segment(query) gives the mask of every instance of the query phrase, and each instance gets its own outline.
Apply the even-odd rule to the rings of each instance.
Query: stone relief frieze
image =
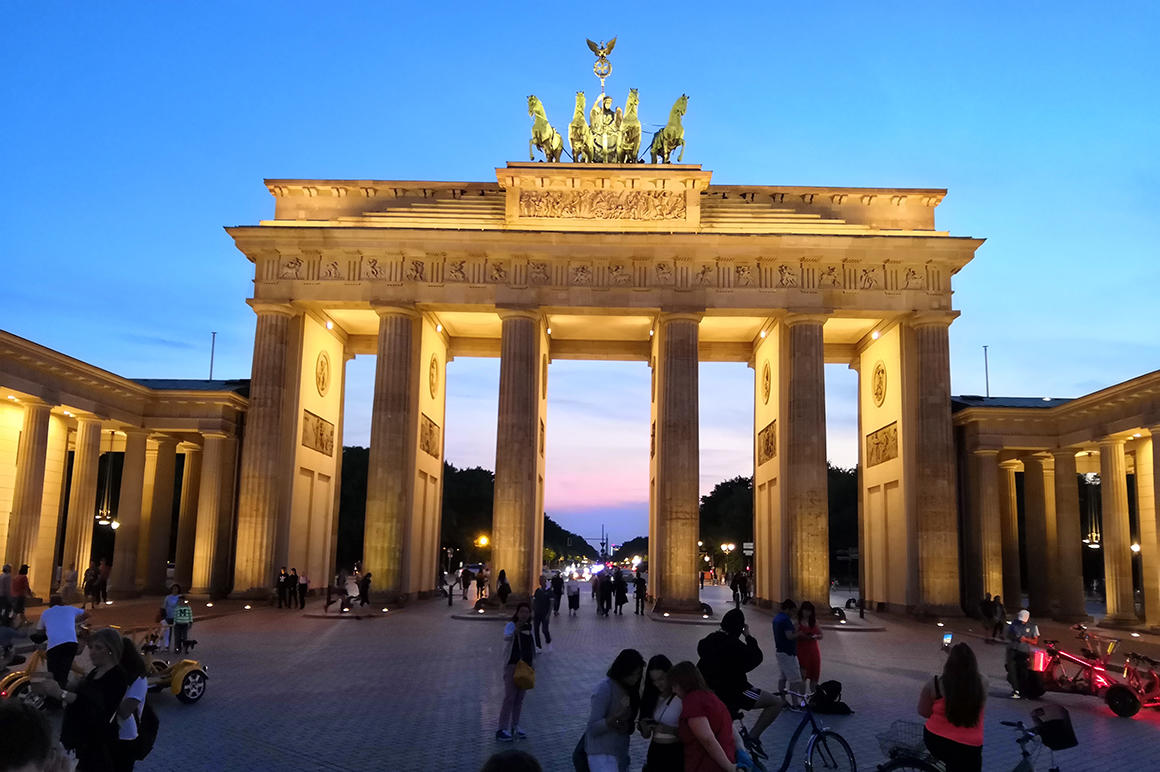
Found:
[[[923,289],[925,285],[925,279],[919,271],[913,268],[907,268],[905,272],[903,289]]]
[[[496,283],[505,283],[508,279],[508,272],[504,263],[500,262],[495,262],[490,264],[489,269],[489,281]]]
[[[876,267],[870,267],[859,269],[859,288],[864,289],[878,289],[881,285],[881,269]]]
[[[448,263],[447,276],[451,281],[462,282],[466,280],[465,269],[466,260],[455,260]]]
[[[411,260],[406,273],[407,280],[412,281],[426,281],[426,266],[423,260]]]
[[[300,258],[294,257],[284,260],[281,264],[279,276],[283,279],[300,279],[303,262]]]
[[[579,265],[571,267],[571,283],[575,285],[586,286],[592,284],[592,272],[590,267],[586,265]]]
[[[303,424],[301,444],[306,447],[329,456],[333,456],[334,450],[334,443],[335,425],[307,410],[303,410]]]
[[[734,267],[734,286],[743,287],[753,286],[753,274],[752,267],[748,265],[739,265]]]
[[[874,403],[876,407],[881,407],[884,402],[887,391],[887,372],[886,367],[883,361],[879,360],[875,364],[872,371],[871,382],[872,395]]]
[[[440,454],[440,427],[431,419],[426,414],[421,414],[420,434],[419,439],[420,450],[435,458],[439,458]]]
[[[818,277],[817,286],[822,287],[831,287],[836,288],[842,286],[842,279],[840,267],[832,265],[823,267]]]
[[[714,265],[702,265],[695,276],[696,282],[699,286],[710,286],[715,282],[713,281],[715,269]]]
[[[329,279],[338,279],[342,278],[342,274],[338,260],[331,260],[326,262],[323,271],[324,278]]]
[[[674,279],[674,274],[672,264],[662,262],[655,265],[655,273],[658,284],[672,284]]]
[[[765,426],[758,434],[758,466],[762,465],[776,457],[777,452],[776,419]]]
[[[616,286],[624,286],[632,283],[632,276],[630,270],[626,268],[623,264],[616,263],[609,266],[608,271],[609,282]]]
[[[545,284],[549,282],[550,278],[549,267],[547,263],[535,261],[529,263],[528,270],[530,281],[534,284]]]
[[[777,270],[778,272],[778,286],[782,288],[794,288],[798,286],[798,280],[797,273],[793,267],[788,265],[780,265]]]
[[[686,198],[684,193],[667,191],[612,191],[606,190],[586,191],[549,190],[544,191],[522,190],[519,197],[519,212],[521,217],[614,220],[686,220]]]
[[[897,458],[898,454],[898,425],[896,421],[866,436],[866,468]]]
[[[372,279],[382,279],[385,275],[385,270],[379,260],[374,258],[366,260],[366,276]]]

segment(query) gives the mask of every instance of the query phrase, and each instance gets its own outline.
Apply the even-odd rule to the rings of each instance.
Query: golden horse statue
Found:
[[[680,146],[680,151],[677,162],[681,162],[685,145],[683,128],[681,120],[687,109],[688,95],[682,94],[673,105],[667,124],[654,135],[650,147],[650,163],[656,163],[659,155],[662,163],[670,163],[670,154]]]
[[[584,114],[586,101],[584,90],[576,92],[575,110],[573,118],[569,126],[569,138],[573,162],[594,162],[594,145],[593,134]]]
[[[642,132],[641,124],[638,117],[638,111],[639,99],[637,89],[630,89],[621,121],[616,157],[618,163],[638,163]]]
[[[547,119],[545,110],[539,99],[533,95],[528,96],[528,111],[533,120],[532,135],[529,144],[529,160],[534,160],[534,149],[539,148],[544,155],[547,162],[554,163],[559,161],[562,154],[564,145],[563,138],[551,125]]]

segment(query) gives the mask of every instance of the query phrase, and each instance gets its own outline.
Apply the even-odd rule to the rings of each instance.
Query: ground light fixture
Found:
[[[1137,632],[1134,631],[1130,633],[1131,637],[1137,638],[1141,637],[1141,633]]]
[[[936,624],[936,626],[941,628],[945,626],[944,622],[940,621],[939,620]]]
[[[479,614],[484,614],[485,612],[485,610],[483,609],[479,609],[477,610]]]
[[[113,605],[114,601],[110,600],[106,600],[105,603],[105,605],[109,606]]]
[[[249,604],[247,604],[243,606],[244,610],[251,610],[251,605]]]
[[[214,605],[212,602],[208,602],[204,605],[208,608],[212,608]]]
[[[703,614],[702,617],[704,619],[709,619],[709,615],[705,614]]]
[[[389,608],[384,607],[382,610],[383,613],[387,613],[389,610]]]
[[[668,618],[670,615],[670,613],[668,612],[664,612],[663,615],[663,617]]]

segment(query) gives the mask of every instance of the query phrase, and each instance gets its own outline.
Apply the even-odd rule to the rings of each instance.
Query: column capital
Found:
[[[142,427],[132,426],[118,426],[115,430],[128,437],[138,435],[143,435],[148,436],[151,431]]]
[[[386,303],[381,303],[371,302],[372,309],[381,319],[386,317],[397,316],[401,316],[413,319],[417,319],[421,316],[414,307],[402,305],[393,305]]]
[[[830,317],[829,313],[813,311],[806,311],[798,312],[790,310],[780,321],[788,328],[801,324],[824,324]]]
[[[1126,443],[1125,438],[1109,437],[1099,438],[1097,443],[1102,452],[1103,448],[1113,449],[1118,446],[1122,448]]]
[[[232,436],[225,431],[215,430],[206,430],[199,433],[203,440],[214,439],[228,439]]]
[[[539,308],[503,307],[497,307],[496,312],[501,320],[506,320],[510,318],[523,318],[538,322],[543,319],[543,314]]]
[[[159,445],[167,445],[171,444],[175,450],[180,441],[179,439],[166,434],[155,433],[151,433],[148,438]]]
[[[1078,453],[1082,451],[1082,448],[1073,446],[1071,447],[1063,447],[1050,449],[1048,452],[1056,459],[1070,456],[1074,459]]]
[[[698,323],[702,320],[704,314],[699,311],[662,311],[657,317],[657,323],[665,323],[675,321],[690,321]]]
[[[1017,459],[1007,459],[999,463],[999,467],[1004,470],[1017,471],[1022,464],[1021,460]]]
[[[9,400],[20,406],[31,408],[42,408],[51,409],[57,406],[58,403],[46,401],[36,396],[29,395],[12,398],[14,399]]]
[[[997,458],[1001,450],[1000,448],[977,448],[972,451],[974,455],[982,457],[992,457]]]
[[[961,314],[957,311],[923,311],[916,312],[908,319],[909,325],[913,328],[930,327],[934,326],[947,327]]]
[[[254,312],[259,316],[272,314],[293,317],[299,315],[301,312],[288,303],[261,301],[254,299],[249,299],[245,302],[250,305]]]

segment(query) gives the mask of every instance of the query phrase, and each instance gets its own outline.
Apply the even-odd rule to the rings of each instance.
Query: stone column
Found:
[[[1059,603],[1056,618],[1058,622],[1082,622],[1088,619],[1085,608],[1082,563],[1082,540],[1075,448],[1064,448],[1051,451],[1054,458],[1055,505],[1057,530],[1056,547],[1055,593]]]
[[[651,581],[657,599],[653,610],[660,612],[694,613],[700,610],[699,584],[696,577],[698,555],[699,513],[699,356],[698,351],[700,314],[665,313],[661,315],[657,324],[659,376],[657,382],[657,479],[656,501],[659,538],[662,542],[656,552],[657,566],[650,565]]]
[[[949,318],[944,315],[918,317],[912,322],[917,368],[917,406],[914,439],[917,503],[919,608],[942,613],[960,613],[958,521],[956,509],[953,429],[950,410]]]
[[[275,577],[274,554],[281,484],[284,473],[283,446],[285,423],[286,363],[288,354],[290,323],[296,312],[287,305],[254,303],[257,319],[249,401],[242,454],[234,585],[234,595],[261,598],[271,595]]]
[[[1053,561],[1049,543],[1047,522],[1050,514],[1048,510],[1048,487],[1055,485],[1048,475],[1048,469],[1051,459],[1040,455],[1024,456],[1024,489],[1028,608],[1034,617],[1045,619],[1052,615],[1050,599],[1052,594],[1051,577],[1051,565]]]
[[[225,495],[226,490],[232,491],[234,453],[232,452],[233,440],[223,433],[203,433],[203,442],[192,558],[192,575],[189,591],[196,596],[217,597],[225,591],[224,586],[214,584],[215,564],[228,558],[228,549],[221,553],[219,546],[223,540],[220,533],[223,529],[228,531],[229,521],[227,515],[230,498]]]
[[[202,464],[202,448],[191,448],[185,450],[185,456],[178,525],[178,535],[176,549],[174,581],[181,586],[184,591],[189,591],[192,584],[194,551],[199,502],[200,481]]]
[[[501,310],[502,328],[495,484],[493,509],[491,574],[493,582],[499,571],[504,570],[514,593],[521,595],[532,592],[538,579],[542,555],[533,554],[536,518],[541,516],[537,496],[540,351],[539,340],[540,314],[534,311]]]
[[[998,449],[977,449],[971,460],[974,466],[974,488],[970,493],[971,505],[975,512],[974,520],[979,530],[979,574],[978,585],[974,594],[979,597],[968,596],[968,610],[973,611],[984,593],[998,594],[1002,592],[1002,562],[1003,550],[1001,514],[998,485],[999,476]]]
[[[136,578],[142,515],[142,506],[148,432],[144,429],[127,428],[123,430],[126,438],[117,512],[119,527],[115,534],[114,555],[109,577],[109,596],[118,599],[135,597],[140,594]]]
[[[1160,426],[1154,426],[1149,429],[1151,436],[1140,440],[1137,445],[1136,460],[1136,481],[1140,529],[1141,561],[1146,623],[1151,628],[1160,627],[1160,451],[1156,444],[1160,436]]]
[[[789,596],[799,601],[810,600],[819,608],[829,607],[829,591],[828,478],[827,473],[823,327],[826,316],[792,315],[785,319],[788,344],[788,371],[785,382],[788,396],[788,409],[785,433],[786,472],[785,485],[787,509],[784,515],[789,576]]]
[[[167,567],[172,526],[176,464],[177,439],[162,435],[154,438],[157,445],[150,500],[145,502],[138,542],[139,547],[137,573],[138,582],[145,594],[165,594],[167,590]]]
[[[11,564],[14,574],[21,564],[33,564],[32,556],[39,528],[43,497],[50,411],[51,405],[34,398],[23,398],[20,403],[24,409],[23,421],[17,451],[17,460],[11,514],[8,526],[5,562]],[[33,589],[49,591],[49,582],[44,582],[40,588],[32,584]]]
[[[1100,441],[1100,477],[1104,566],[1108,621],[1119,622],[1136,622],[1131,564],[1130,536],[1124,440],[1108,438]]]
[[[101,431],[101,420],[92,416],[77,416],[78,423],[65,537],[65,545],[62,560],[64,566],[75,563],[79,574],[83,576],[91,560],[92,533],[96,508]]]
[[[999,479],[1000,528],[1002,544],[1002,597],[1005,608],[1012,614],[1022,606],[1022,588],[1018,523],[1018,495],[1015,475],[1020,463],[1014,459],[999,463],[1000,474]]]
[[[364,569],[375,573],[374,588],[387,595],[398,595],[402,590],[407,524],[410,518],[413,491],[417,424],[417,358],[419,345],[418,316],[413,310],[400,308],[378,308],[379,324],[375,381],[369,454],[363,558]]]

